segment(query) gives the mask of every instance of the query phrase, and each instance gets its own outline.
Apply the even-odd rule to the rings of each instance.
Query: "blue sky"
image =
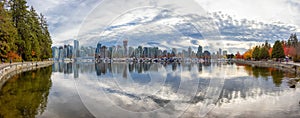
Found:
[[[234,21],[236,20],[242,23],[246,20],[250,25],[265,24],[260,26],[269,27],[265,29],[271,29],[274,34],[279,33],[283,35],[275,36],[268,36],[273,37],[280,39],[286,37],[288,33],[298,32],[300,24],[300,0],[213,0],[194,0],[206,11],[212,13],[216,12],[221,14],[216,17],[222,17],[223,14],[230,16],[224,20],[224,18],[220,18],[220,24],[227,23],[228,19]],[[50,32],[53,39],[53,45],[60,45],[69,42],[75,38],[76,40],[82,26],[83,22],[87,22],[87,19],[90,19],[95,12],[103,13],[107,14],[114,10],[119,8],[124,3],[131,0],[104,0],[104,3],[110,3],[112,4],[108,10],[97,11],[99,6],[103,5],[103,0],[28,0],[28,5],[32,5],[39,12],[44,14],[48,20]],[[147,1],[143,1],[148,2],[165,1],[167,0],[151,0]],[[233,32],[235,30],[229,31],[225,28],[219,28],[224,29],[226,34],[229,32]],[[89,28],[95,28],[100,26],[89,25]],[[259,32],[257,36],[264,35],[262,34],[267,32]],[[238,26],[231,26],[230,25],[231,29],[236,29]],[[281,31],[280,27],[287,29],[289,29],[285,31]],[[168,1],[169,2],[179,2],[179,0]],[[224,36],[225,37],[231,38],[229,34]],[[249,33],[252,34],[254,30],[253,31],[253,27]],[[247,33],[242,33],[240,37]],[[277,29],[273,29],[276,25]],[[294,26],[291,29],[290,26]],[[229,27],[228,25],[225,27]]]

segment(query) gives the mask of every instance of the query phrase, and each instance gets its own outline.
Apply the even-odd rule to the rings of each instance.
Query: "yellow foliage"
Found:
[[[253,49],[251,49],[247,50],[243,55],[243,58],[246,59],[251,59],[252,57]]]

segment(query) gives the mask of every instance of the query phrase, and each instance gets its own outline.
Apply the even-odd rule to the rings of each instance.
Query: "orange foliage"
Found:
[[[243,54],[243,59],[251,59],[252,57],[253,49],[250,49]]]
[[[34,56],[36,55],[36,52],[34,51],[31,52],[33,57]]]
[[[270,58],[272,55],[273,48],[270,48],[269,51]]]
[[[14,61],[21,61],[22,59],[19,55],[13,52],[9,52],[7,55],[8,59],[12,59]]]

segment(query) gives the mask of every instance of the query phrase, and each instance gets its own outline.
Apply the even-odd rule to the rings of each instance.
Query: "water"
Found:
[[[0,117],[10,118],[11,117],[34,117],[45,118],[52,117],[69,118],[78,117],[87,118],[98,117],[102,118],[111,117],[197,117],[201,116],[210,117],[284,117],[300,117],[300,93],[299,88],[290,88],[286,82],[291,78],[295,78],[294,74],[284,72],[270,68],[261,68],[249,66],[224,63],[209,63],[199,64],[195,63],[175,64],[149,64],[120,63],[106,64],[102,63],[98,64],[90,63],[55,63],[54,66],[23,73],[15,76],[5,83],[0,90]]]

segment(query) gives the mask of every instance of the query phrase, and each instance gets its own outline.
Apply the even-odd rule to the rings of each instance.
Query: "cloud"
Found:
[[[35,10],[36,8],[38,12],[45,14],[46,17],[49,25],[49,28],[54,44],[58,44],[62,41],[76,38],[80,27],[80,25],[89,12],[99,3],[102,1],[100,0],[87,0],[89,1],[83,0],[45,0],[41,1],[33,0],[28,0],[28,4],[34,6]]]
[[[300,9],[299,0],[246,0],[242,1],[236,0],[218,0],[214,1],[204,0],[196,0],[205,11],[210,12],[219,28],[222,36],[225,40],[246,42],[270,40],[271,42],[276,39],[283,39],[287,38],[289,34],[298,30],[299,23],[300,19],[299,14]],[[111,22],[121,14],[122,8],[126,13],[126,6],[138,7],[155,3],[147,3],[139,1],[127,0],[112,1],[92,0],[87,1],[83,0],[43,0],[45,1],[28,0],[28,4],[34,6],[38,12],[43,12],[48,20],[50,31],[53,39],[54,45],[60,45],[66,43],[72,43],[67,40],[78,38],[83,38],[85,41],[91,37],[99,35],[101,29]],[[199,7],[191,2],[167,1],[162,0],[157,3],[162,4],[171,11],[180,11],[181,8],[175,5],[172,6],[172,2],[175,4],[189,5],[191,9]],[[126,25],[128,29],[129,27],[126,20],[118,26],[120,27]],[[170,23],[179,21],[173,19],[164,19]],[[190,35],[190,37],[198,39],[200,35]],[[152,19],[152,22],[158,22],[157,20],[162,20],[157,17],[156,20]],[[151,13],[143,12],[147,14],[151,15]],[[187,33],[182,31],[185,36]],[[221,10],[221,14],[217,12]],[[144,20],[147,18],[139,18]],[[133,23],[130,27],[134,27]],[[88,42],[92,44],[96,42]],[[98,38],[92,38],[96,40]]]

